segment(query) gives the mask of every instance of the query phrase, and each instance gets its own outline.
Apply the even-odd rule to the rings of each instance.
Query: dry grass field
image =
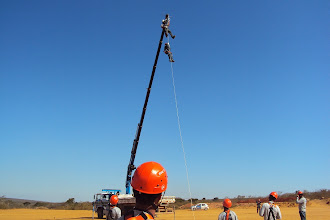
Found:
[[[307,220],[330,220],[330,207],[323,206],[319,208],[317,207],[309,207],[307,214]],[[245,208],[238,207],[233,209],[237,215],[239,220],[264,220],[256,212],[256,208],[251,207]],[[219,213],[222,211],[211,209],[207,211],[194,211],[195,220],[217,220]],[[300,220],[300,219],[297,207],[287,207],[281,208],[282,216],[282,220]],[[194,220],[193,212],[188,210],[180,210],[175,212],[175,220]],[[158,215],[157,220],[174,220],[174,213],[162,213]]]
[[[4,210],[0,210],[0,220],[69,220],[88,219],[92,219],[92,211],[80,210],[59,210],[37,209],[8,209]],[[195,220],[210,220],[212,219],[217,220],[218,216],[222,209],[210,207],[212,208],[207,211],[197,211],[193,212],[189,210],[176,210],[175,214],[173,213],[159,213],[156,219],[159,220],[193,220],[195,214]],[[321,201],[310,201],[307,206],[307,220],[330,220],[330,206]],[[239,220],[251,220],[256,219],[262,220],[262,218],[257,215],[254,204],[249,204],[251,205],[238,206],[231,208],[237,213]],[[298,208],[294,205],[290,204],[279,204],[282,214],[283,220],[299,220]],[[94,217],[97,219],[95,214]]]

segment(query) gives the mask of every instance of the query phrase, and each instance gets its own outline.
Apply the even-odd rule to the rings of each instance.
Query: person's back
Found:
[[[264,217],[264,220],[273,220],[280,219],[282,218],[280,208],[274,203],[278,196],[276,192],[271,192],[269,196],[269,201],[268,203],[264,203],[261,208],[259,214],[262,217]]]
[[[264,203],[260,210],[259,215],[262,217],[264,217],[264,220],[272,220],[281,219],[281,214],[280,210],[278,206],[272,202],[268,202],[270,203]]]
[[[118,220],[121,216],[121,212],[120,208],[117,207],[117,205],[119,200],[117,195],[113,195],[110,197],[109,206],[109,213],[108,211],[106,219],[109,220]]]
[[[144,220],[148,219],[153,220],[154,218],[154,217],[150,212],[146,211],[138,210],[134,209],[129,212],[124,216],[123,216],[117,220]]]
[[[236,213],[234,211],[228,210],[226,213],[225,211],[221,213],[220,214],[218,218],[218,220],[233,220],[238,220]],[[228,215],[228,219],[227,219],[227,215]]]
[[[223,201],[223,205],[224,211],[220,213],[219,217],[218,215],[218,220],[238,220],[236,213],[230,210],[230,208],[232,205],[232,203],[230,199],[226,199]]]
[[[111,209],[111,218],[114,220],[118,220],[121,216],[121,212],[120,208],[119,208],[115,206]]]

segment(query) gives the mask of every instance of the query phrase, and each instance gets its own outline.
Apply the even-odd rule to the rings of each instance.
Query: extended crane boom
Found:
[[[138,145],[141,132],[145,114],[146,112],[148,101],[150,94],[154,76],[156,69],[159,55],[162,44],[164,33],[165,31],[163,27],[158,47],[156,56],[153,67],[152,72],[150,79],[144,104],[139,124],[138,125],[135,137],[132,148],[131,155],[127,171],[126,185],[126,194],[130,194],[130,187],[132,172],[136,167],[134,166],[134,162]],[[170,18],[168,14],[166,14],[165,19],[166,19]]]

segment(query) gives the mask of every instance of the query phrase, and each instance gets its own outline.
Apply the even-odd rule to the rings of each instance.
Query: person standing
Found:
[[[261,200],[259,199],[256,201],[257,205],[257,214],[259,212],[261,205]]]
[[[269,195],[269,201],[268,203],[264,203],[261,208],[259,214],[262,217],[264,217],[264,220],[273,220],[280,219],[282,218],[280,208],[275,204],[275,200],[278,198],[278,194],[275,192],[271,192]]]
[[[296,201],[297,204],[299,204],[299,213],[301,220],[306,220],[306,205],[307,201],[305,197],[304,198],[303,193],[302,191],[298,191]]]
[[[230,210],[229,208],[232,206],[232,203],[230,199],[226,199],[223,201],[223,205],[224,211],[220,213],[219,218],[218,216],[218,220],[238,220],[238,218],[235,212]]]
[[[131,185],[133,188],[134,197],[136,198],[136,203],[135,207],[131,211],[124,215],[119,218],[119,220],[137,220],[154,219],[155,214],[160,202],[162,195],[167,189],[167,183],[168,179],[166,171],[162,165],[156,162],[147,162],[140,165],[136,170],[133,175]]]
[[[117,207],[118,201],[118,196],[116,195],[112,195],[110,199],[110,208],[106,219],[109,220],[118,220],[121,216],[121,211],[119,207]]]

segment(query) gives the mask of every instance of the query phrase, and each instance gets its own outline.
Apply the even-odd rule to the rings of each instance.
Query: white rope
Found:
[[[190,202],[192,207],[193,206],[192,201],[192,197],[190,185],[188,171],[186,156],[184,148],[183,140],[182,135],[180,122],[178,106],[177,101],[176,91],[175,84],[174,75],[173,66],[173,62],[171,62],[171,63],[172,81],[174,94],[176,109],[178,125],[180,137],[182,150],[183,152],[184,160],[185,164],[186,172],[188,187],[190,198]],[[195,220],[195,218],[194,211],[192,211],[194,219]],[[169,42],[169,35],[168,37],[168,44]]]

